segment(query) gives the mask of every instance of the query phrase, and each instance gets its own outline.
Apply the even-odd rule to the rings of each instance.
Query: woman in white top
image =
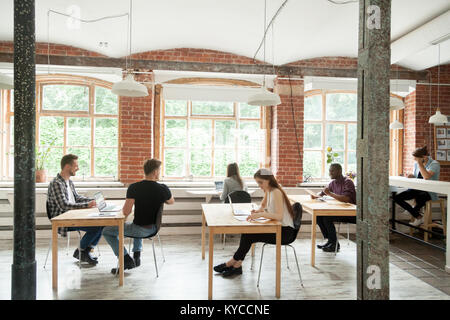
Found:
[[[247,220],[253,220],[261,217],[280,221],[282,224],[282,244],[290,242],[295,234],[293,219],[294,213],[288,197],[276,180],[272,173],[267,169],[260,169],[255,173],[254,177],[257,183],[265,194],[259,209],[253,210]],[[236,274],[242,274],[242,263],[252,244],[258,242],[275,243],[276,239],[276,234],[242,234],[239,247],[233,256],[228,262],[215,266],[214,270],[226,277]]]
[[[223,186],[223,190],[221,194],[220,199],[223,201],[227,198],[229,194],[235,191],[243,191],[241,190],[248,191],[247,187],[241,177],[239,171],[238,164],[236,163],[230,163],[227,167],[227,177],[224,181]]]

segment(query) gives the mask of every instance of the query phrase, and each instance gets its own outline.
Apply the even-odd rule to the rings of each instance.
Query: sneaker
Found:
[[[242,273],[242,266],[237,268],[231,267],[227,269],[227,270],[222,273],[223,277],[229,277],[233,275],[241,275]]]
[[[419,218],[415,218],[414,221],[410,222],[410,225],[418,227],[419,226],[424,223],[424,218],[422,216]]]
[[[332,243],[329,241],[328,240],[325,244],[317,245],[318,250],[319,249],[324,249],[322,248],[326,247]]]
[[[228,266],[227,268],[226,263],[222,263],[222,264],[217,265],[213,268],[215,272],[221,273],[231,268],[229,267]]]
[[[89,251],[89,253],[90,257],[94,260],[98,260],[98,257],[93,256],[91,253],[93,250],[93,248],[92,247],[88,247]],[[79,259],[79,253],[78,248],[74,251],[73,256],[74,258]]]
[[[140,266],[141,262],[140,257],[141,252],[139,251],[133,253],[133,257],[135,264],[136,267]]]
[[[124,256],[124,270],[132,269],[136,267],[135,263],[133,259],[129,254],[128,254]],[[118,268],[112,268],[111,271],[112,275],[113,274],[119,273],[120,269]]]
[[[326,252],[336,252],[336,245],[335,243],[331,243],[327,246],[322,248],[323,251]],[[340,249],[340,245],[338,242],[337,247],[337,251],[338,253]]]

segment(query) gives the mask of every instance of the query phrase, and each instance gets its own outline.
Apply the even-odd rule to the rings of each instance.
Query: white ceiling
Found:
[[[201,48],[229,52],[249,57],[253,57],[262,38],[264,17],[264,0],[166,0],[162,1],[150,0],[133,0],[132,53],[161,49],[182,48]],[[324,0],[289,0],[275,21],[274,38],[272,43],[272,30],[268,33],[265,61],[279,65],[304,59],[327,56],[357,57],[358,41],[358,3],[336,5]],[[51,13],[48,21],[47,14],[49,9],[66,13],[68,9],[75,4],[79,7],[82,19],[90,20],[112,15],[123,14],[129,12],[129,0],[37,0],[36,5],[36,42],[47,42],[47,23],[50,27],[49,41],[99,52],[113,58],[127,55],[127,17],[117,18],[91,23],[81,23],[79,29],[69,29],[67,25],[68,18]],[[450,0],[392,0],[392,42],[399,40],[412,31],[450,10]],[[410,42],[404,49],[408,54],[396,63],[419,71],[438,64],[436,46],[414,47],[414,42]],[[13,41],[13,0],[0,0],[0,40]],[[267,0],[267,21],[273,16],[284,0]],[[450,39],[441,44],[441,63],[450,63]],[[450,33],[450,17],[448,23],[434,30],[433,37],[436,33],[441,36]],[[431,34],[424,32],[424,44],[432,41]],[[108,48],[99,47],[99,42],[108,42]],[[257,59],[263,60],[263,49],[258,54]]]

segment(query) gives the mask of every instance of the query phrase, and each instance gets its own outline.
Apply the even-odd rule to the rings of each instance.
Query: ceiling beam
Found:
[[[293,76],[297,77],[312,76],[330,77],[353,78],[357,78],[357,69],[323,68],[318,68],[287,65],[277,66],[257,64],[234,64],[168,61],[142,60],[129,60],[128,65],[135,69],[162,70],[208,72],[223,73],[273,75],[275,68],[275,73],[281,77]],[[46,65],[49,59],[51,65],[83,66],[96,67],[108,67],[123,68],[125,65],[125,59],[121,58],[99,57],[86,57],[72,56],[48,55],[36,54],[36,64],[41,64]],[[391,71],[391,79],[427,80],[427,72],[423,71]],[[4,62],[13,63],[14,57],[14,53],[0,53],[0,62]]]

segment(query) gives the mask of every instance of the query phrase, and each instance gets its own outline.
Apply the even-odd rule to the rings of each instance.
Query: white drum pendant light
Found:
[[[439,107],[439,98],[440,94],[439,90],[440,80],[440,43],[438,43],[438,97],[437,95],[438,103],[437,110],[435,114],[429,118],[429,122],[430,124],[441,125],[447,123],[447,116],[442,114],[441,113]],[[431,107],[431,102],[430,104],[430,109]],[[430,81],[431,83],[431,79],[430,77]],[[430,92],[430,96],[431,98],[431,94]],[[431,89],[431,84],[430,87]]]
[[[146,86],[134,80],[134,78],[132,74],[127,74],[126,78],[123,80],[114,84],[111,90],[114,94],[121,96],[136,97],[141,97],[148,96],[148,91]]]
[[[390,124],[389,128],[393,130],[405,129],[404,128],[404,127],[402,123],[401,123],[397,120],[396,120]]]
[[[127,73],[127,75],[125,79],[121,81],[114,84],[111,90],[111,92],[115,94],[120,96],[137,97],[141,97],[148,96],[148,90],[146,86],[136,81],[131,73]],[[129,55],[131,58],[131,41],[132,29],[131,25],[132,19],[132,0],[130,0],[130,12],[129,35],[130,40],[129,45],[130,50],[129,51]],[[128,72],[128,64],[126,58],[126,69]]]
[[[1,73],[0,74],[0,89],[4,89],[9,90],[14,89],[14,82],[13,78]]]
[[[394,111],[403,109],[405,108],[405,104],[404,103],[400,98],[394,97],[390,97],[390,110]]]
[[[279,95],[268,91],[265,87],[261,87],[260,92],[257,93],[249,97],[248,103],[249,105],[262,106],[273,106],[278,105],[282,102]]]

